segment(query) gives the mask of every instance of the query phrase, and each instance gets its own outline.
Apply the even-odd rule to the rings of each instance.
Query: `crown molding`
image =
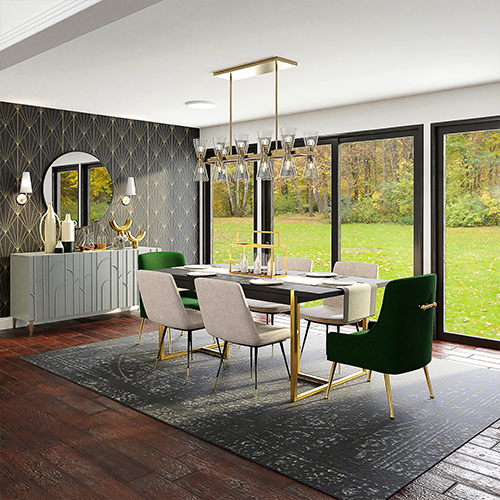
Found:
[[[20,23],[15,27],[0,35],[0,50],[1,60],[0,71],[63,44],[162,1],[163,0],[113,0],[60,0],[56,5],[34,16],[25,16],[25,21]]]
[[[102,1],[103,0],[60,0],[57,4],[33,16],[28,13],[24,16],[25,21],[0,35],[0,51],[25,39],[69,17]],[[16,5],[22,6],[22,2]]]

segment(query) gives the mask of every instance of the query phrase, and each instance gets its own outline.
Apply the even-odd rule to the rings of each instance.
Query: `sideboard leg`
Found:
[[[34,326],[34,322],[32,321],[30,321],[29,324],[28,329],[29,327],[29,335],[32,335],[33,333]]]
[[[14,316],[13,318],[13,326],[14,330],[16,328],[17,320]]]

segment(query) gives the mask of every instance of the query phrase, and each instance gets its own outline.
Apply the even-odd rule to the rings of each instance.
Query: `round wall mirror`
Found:
[[[71,152],[58,157],[48,168],[43,179],[43,194],[46,204],[52,202],[54,210],[62,221],[66,214],[70,214],[71,218],[76,221],[78,227],[86,227],[99,220],[104,216],[110,207],[113,196],[113,187],[111,177],[107,169],[99,159],[90,154],[82,152]]]

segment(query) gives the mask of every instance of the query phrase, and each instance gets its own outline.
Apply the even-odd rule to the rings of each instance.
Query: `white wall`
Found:
[[[500,83],[490,84],[374,102],[321,110],[313,112],[279,117],[279,126],[290,126],[297,127],[297,137],[301,137],[303,130],[319,130],[320,136],[409,125],[424,124],[424,253],[424,271],[429,271],[431,250],[430,227],[430,174],[431,170],[430,125],[438,122],[468,119],[500,115]],[[250,143],[256,142],[256,132],[260,129],[274,129],[274,117],[267,119],[233,124],[233,133],[245,132],[250,134]],[[229,126],[201,128],[201,137],[211,140],[211,136],[228,135]]]

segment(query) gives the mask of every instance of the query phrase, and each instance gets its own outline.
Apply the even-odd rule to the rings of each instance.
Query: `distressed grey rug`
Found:
[[[322,393],[295,403],[290,402],[289,385],[280,349],[276,348],[272,357],[270,347],[259,350],[259,385],[258,404],[254,405],[254,392],[249,370],[249,349],[232,346],[226,371],[221,373],[216,391],[212,390],[219,359],[206,354],[195,353],[190,370],[190,380],[186,381],[186,360],[184,356],[163,361],[153,370],[158,343],[158,333],[145,334],[140,345],[136,345],[137,337],[129,337],[28,356],[23,359],[38,366],[267,467],[339,499],[374,500],[386,499],[480,432],[500,417],[500,372],[442,360],[433,360],[429,367],[436,399],[430,400],[423,370],[391,377],[396,420],[390,421],[383,376],[375,373],[370,384],[364,377],[331,390],[329,401]],[[331,365],[325,358],[324,336],[311,334],[301,364],[301,372],[327,377]],[[185,350],[186,338],[173,331],[173,350]],[[195,346],[211,343],[212,339],[204,331],[193,334]],[[342,377],[354,369],[342,366]],[[300,382],[301,392],[313,386]]]

